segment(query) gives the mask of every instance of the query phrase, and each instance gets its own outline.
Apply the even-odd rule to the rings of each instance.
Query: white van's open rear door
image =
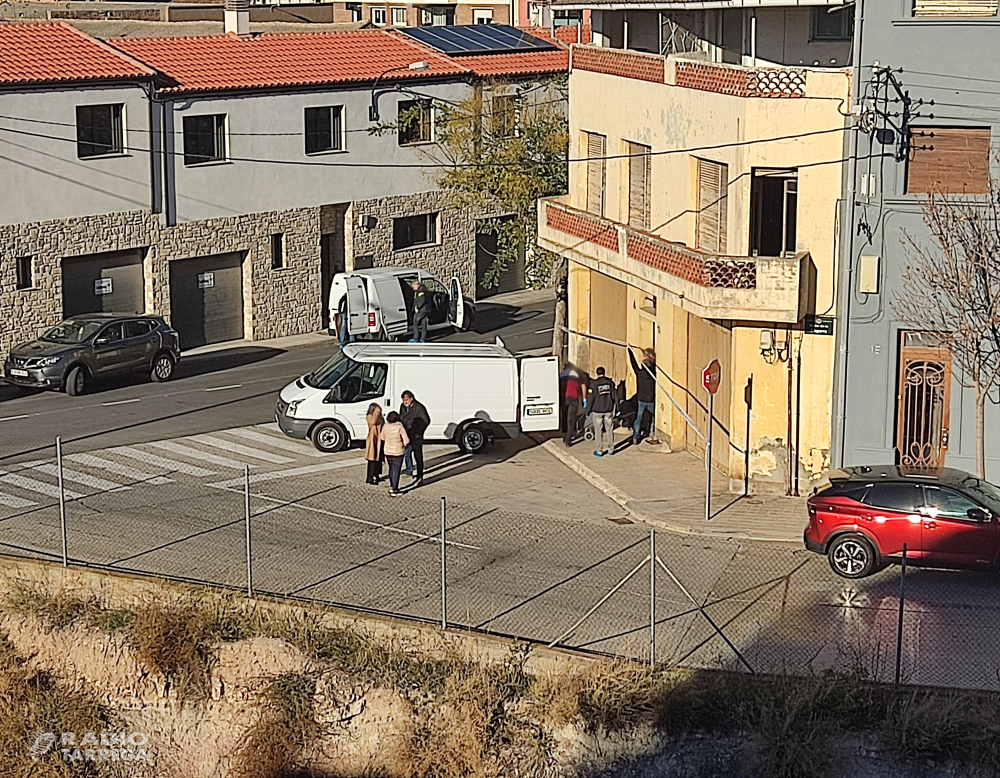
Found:
[[[450,280],[449,291],[449,313],[448,318],[450,323],[454,325],[457,329],[462,329],[464,324],[464,310],[465,306],[460,282],[458,278],[454,277]]]
[[[558,430],[560,426],[558,361],[556,357],[541,357],[525,358],[520,361],[520,427],[523,432]]]
[[[369,330],[367,295],[364,280],[358,276],[348,276],[345,280],[346,286],[348,325],[348,334],[353,335],[366,334]]]

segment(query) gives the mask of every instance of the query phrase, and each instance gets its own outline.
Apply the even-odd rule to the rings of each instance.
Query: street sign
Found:
[[[710,395],[714,395],[718,391],[721,380],[721,366],[718,360],[713,360],[704,370],[702,375],[703,385]]]
[[[834,329],[834,317],[810,315],[806,315],[803,322],[805,334],[820,335],[828,336],[833,335]]]

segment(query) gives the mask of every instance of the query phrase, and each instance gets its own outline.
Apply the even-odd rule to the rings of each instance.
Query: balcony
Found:
[[[659,288],[677,297],[674,304],[702,318],[777,323],[797,323],[805,312],[803,291],[812,259],[807,252],[788,257],[739,257],[708,254],[569,206],[565,197],[545,198],[539,202],[539,245],[580,264],[634,286],[654,292]]]

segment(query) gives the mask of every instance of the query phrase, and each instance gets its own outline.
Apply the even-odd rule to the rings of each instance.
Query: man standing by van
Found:
[[[595,441],[595,447],[594,456],[614,455],[613,420],[618,401],[615,383],[610,378],[606,377],[604,367],[596,367],[597,379],[590,385],[590,392],[591,398],[588,404],[591,412],[594,429]],[[602,450],[606,432],[607,451]]]
[[[425,285],[418,280],[414,280],[411,285],[414,291],[413,308],[413,341],[422,343],[426,342],[428,335],[430,308],[430,298]]]
[[[401,394],[402,403],[399,414],[409,439],[405,452],[405,471],[408,476],[415,476],[414,485],[418,485],[422,480],[424,468],[423,451],[423,436],[430,423],[429,415],[425,406],[416,400],[412,392],[407,390]],[[414,474],[413,459],[416,463],[416,469]]]

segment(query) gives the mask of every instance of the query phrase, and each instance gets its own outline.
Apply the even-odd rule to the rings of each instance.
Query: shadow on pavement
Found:
[[[494,303],[477,303],[477,313],[471,331],[480,334],[487,334],[513,324],[548,315],[545,311],[540,310],[526,309],[514,306]]]

